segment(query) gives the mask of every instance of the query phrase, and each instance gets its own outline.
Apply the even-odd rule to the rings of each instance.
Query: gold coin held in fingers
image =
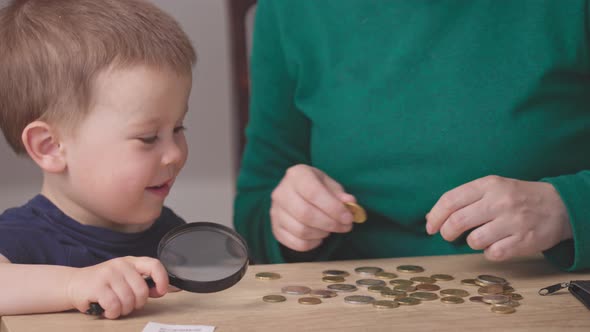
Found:
[[[373,306],[380,309],[390,309],[399,307],[399,303],[395,301],[387,300],[379,300],[373,302]]]
[[[264,302],[273,303],[283,302],[287,300],[286,299],[284,296],[280,295],[267,295],[262,297]]]
[[[316,305],[322,303],[322,302],[319,298],[315,297],[301,297],[303,298],[299,298],[298,301],[300,304],[311,305]]]
[[[257,279],[262,280],[273,280],[280,279],[281,277],[281,275],[277,273],[269,272],[260,272],[255,275],[256,280]]]
[[[345,205],[352,214],[353,216],[353,221],[356,223],[363,223],[367,220],[367,216],[366,212],[363,207],[355,203],[351,202],[344,202]]]

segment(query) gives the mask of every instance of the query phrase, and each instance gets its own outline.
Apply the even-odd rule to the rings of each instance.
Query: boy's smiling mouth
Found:
[[[146,190],[161,197],[166,197],[170,191],[173,181],[174,180],[168,180],[162,184],[154,186],[147,187]]]

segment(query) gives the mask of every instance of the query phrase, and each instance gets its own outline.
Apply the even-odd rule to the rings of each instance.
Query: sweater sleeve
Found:
[[[288,61],[284,49],[282,20],[278,19],[278,14],[274,6],[276,1],[258,1],[256,12],[252,53],[250,66],[251,94],[249,121],[246,131],[246,145],[237,182],[237,192],[234,203],[234,227],[245,239],[249,247],[251,259],[257,263],[280,263],[285,262],[284,252],[271,230],[270,216],[271,194],[282,178],[289,167],[298,164],[311,164],[309,152],[310,121],[296,106],[294,101],[298,74],[296,61]],[[328,253],[322,251],[316,258],[320,259]]]
[[[590,171],[586,170],[575,174],[542,179],[542,181],[550,183],[555,187],[564,202],[567,209],[572,229],[573,238],[562,242],[544,252],[546,258],[555,265],[567,271],[576,271],[590,268]]]

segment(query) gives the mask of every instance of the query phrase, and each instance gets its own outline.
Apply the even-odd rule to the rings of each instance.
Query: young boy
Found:
[[[75,309],[85,312],[91,302],[97,302],[105,309],[104,316],[113,319],[141,308],[149,297],[163,296],[169,287],[165,267],[155,258],[158,241],[167,231],[185,222],[162,204],[187,158],[187,145],[183,132],[183,123],[192,82],[191,73],[196,56],[188,38],[175,21],[153,5],[139,0],[14,0],[0,12],[0,125],[7,141],[17,154],[27,154],[43,171],[42,191],[23,206],[7,210],[0,217],[0,315],[52,312]],[[150,290],[143,279],[151,275],[157,287]]]

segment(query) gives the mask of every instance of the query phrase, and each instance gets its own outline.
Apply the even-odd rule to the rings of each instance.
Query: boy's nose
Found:
[[[183,145],[176,142],[172,142],[167,146],[163,155],[162,162],[165,165],[172,165],[179,164],[183,163],[186,158],[186,149]]]

